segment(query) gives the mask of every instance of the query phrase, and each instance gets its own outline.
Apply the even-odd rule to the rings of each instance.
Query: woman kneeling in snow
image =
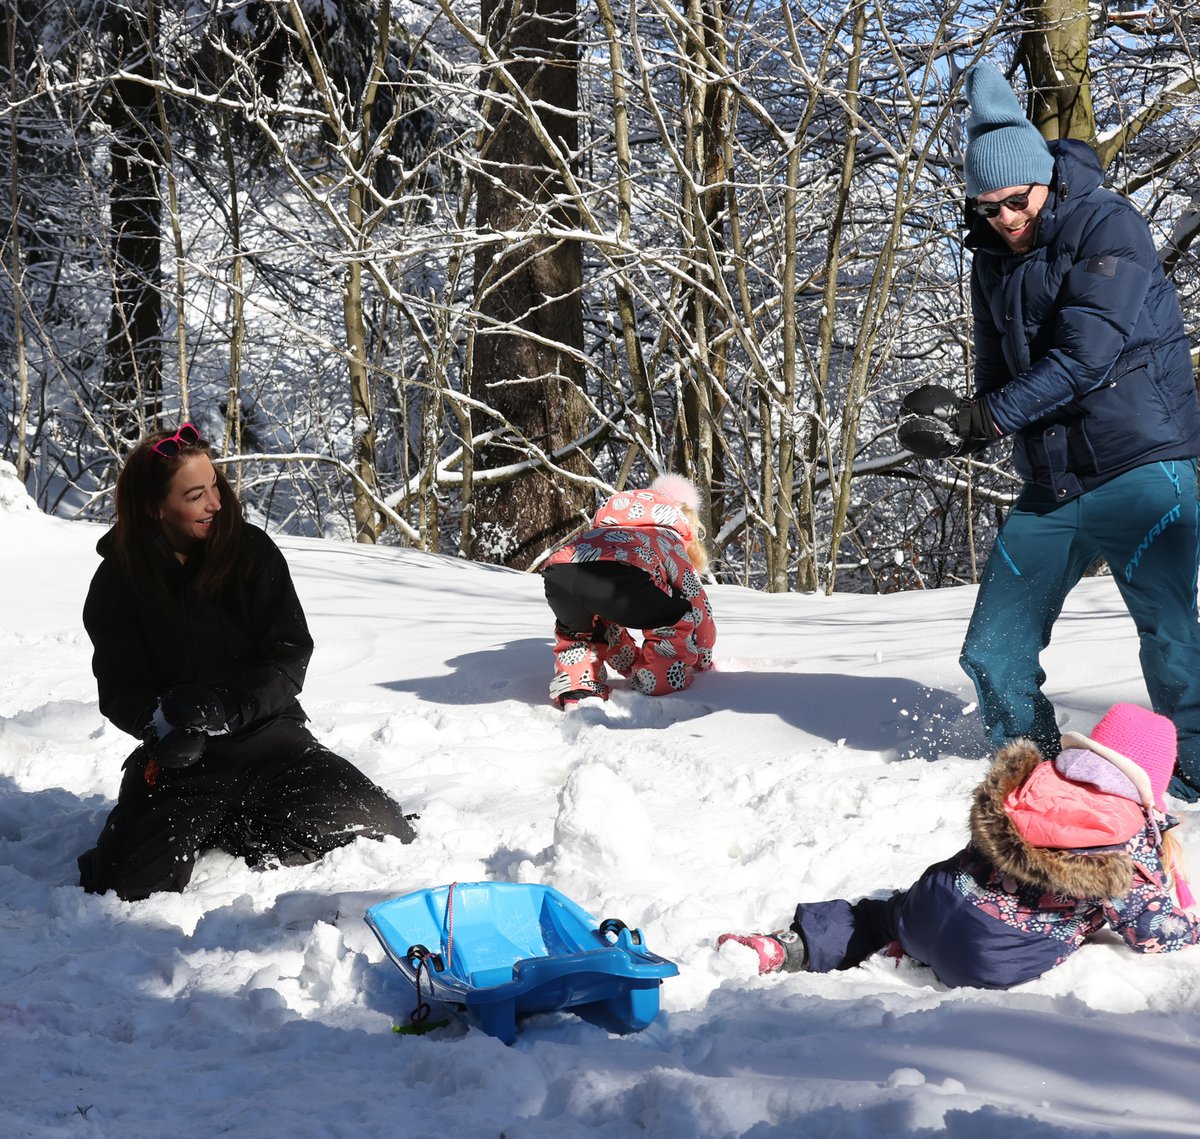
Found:
[[[1089,738],[1069,731],[1062,738],[1063,751],[1051,763],[1027,739],[1014,742],[999,751],[988,777],[976,789],[970,818],[971,842],[960,853],[927,869],[913,886],[886,899],[840,900],[798,904],[791,926],[768,934],[723,934],[717,944],[737,943],[757,951],[760,973],[803,970],[823,972],[852,968],[889,944],[930,967],[945,985],[1004,989],[1035,978],[1065,959],[1107,923],[1138,953],[1171,952],[1200,942],[1200,919],[1186,911],[1193,903],[1172,836],[1163,833],[1177,822],[1164,814],[1163,795],[1176,761],[1176,729],[1170,720],[1131,704],[1111,707]]]
[[[115,725],[143,741],[126,761],[119,796],[94,847],[79,858],[82,887],[92,893],[114,890],[125,900],[139,900],[158,890],[183,890],[199,853],[217,846],[256,865],[303,864],[359,837],[395,836],[408,843],[415,834],[395,801],[346,760],[320,745],[303,724],[306,718],[298,700],[313,645],[283,554],[262,530],[243,521],[239,502],[193,425],[186,423],[177,433],[154,432],[131,451],[117,481],[117,523],[97,544],[103,559],[92,580],[82,616],[93,645],[100,709]]]
[[[608,698],[610,688],[604,681],[606,664],[631,681],[633,689],[654,696],[687,688],[695,672],[711,668],[716,631],[709,602],[698,576],[707,566],[695,487],[680,475],[662,475],[648,489],[619,492],[608,499],[595,514],[592,528],[552,555],[542,569],[546,598],[555,616],[555,674],[550,685],[550,698],[563,708],[585,697]],[[640,647],[630,634],[629,628],[644,631]]]

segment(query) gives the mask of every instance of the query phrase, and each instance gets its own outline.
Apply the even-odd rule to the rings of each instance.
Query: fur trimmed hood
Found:
[[[1028,740],[1018,740],[999,750],[987,776],[974,792],[970,816],[971,841],[978,851],[1002,873],[1018,881],[1059,895],[1095,901],[1123,896],[1131,889],[1134,867],[1133,860],[1125,850],[1100,849],[1092,852],[1031,847],[1021,836],[1005,811],[1003,804],[1007,795],[1022,784],[1038,764],[1046,761],[1036,746]]]

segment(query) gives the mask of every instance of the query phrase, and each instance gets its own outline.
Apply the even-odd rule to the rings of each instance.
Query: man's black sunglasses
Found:
[[[1030,195],[1033,189],[1037,184],[1031,184],[1022,192],[997,201],[980,201],[976,199],[972,199],[972,207],[979,216],[990,219],[998,216],[1002,207],[1014,212],[1023,210],[1027,207]]]

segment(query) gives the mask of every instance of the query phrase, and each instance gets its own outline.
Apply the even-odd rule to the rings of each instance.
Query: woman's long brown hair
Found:
[[[162,531],[156,514],[167,496],[172,478],[183,461],[200,454],[211,459],[211,446],[204,440],[181,446],[176,456],[166,457],[153,450],[155,444],[174,437],[175,431],[157,431],[145,437],[129,454],[116,483],[116,520],[114,528],[115,551],[119,564],[140,592],[167,607],[170,603],[162,568],[162,556],[157,546]],[[240,561],[244,522],[240,503],[227,478],[216,468],[216,481],[222,503],[204,545],[204,564],[196,580],[196,589],[203,597],[219,596],[231,579]]]

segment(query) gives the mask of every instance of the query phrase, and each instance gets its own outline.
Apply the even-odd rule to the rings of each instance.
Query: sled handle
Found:
[[[422,944],[416,944],[409,947],[405,957],[411,962],[420,963],[425,962],[427,967],[431,965],[438,972],[444,971],[445,964],[440,954],[434,953]]]
[[[622,932],[628,930],[632,942],[636,945],[641,945],[640,930],[630,930],[622,920],[617,918],[606,918],[599,924],[598,933],[607,942],[611,934],[614,942],[619,939]]]

